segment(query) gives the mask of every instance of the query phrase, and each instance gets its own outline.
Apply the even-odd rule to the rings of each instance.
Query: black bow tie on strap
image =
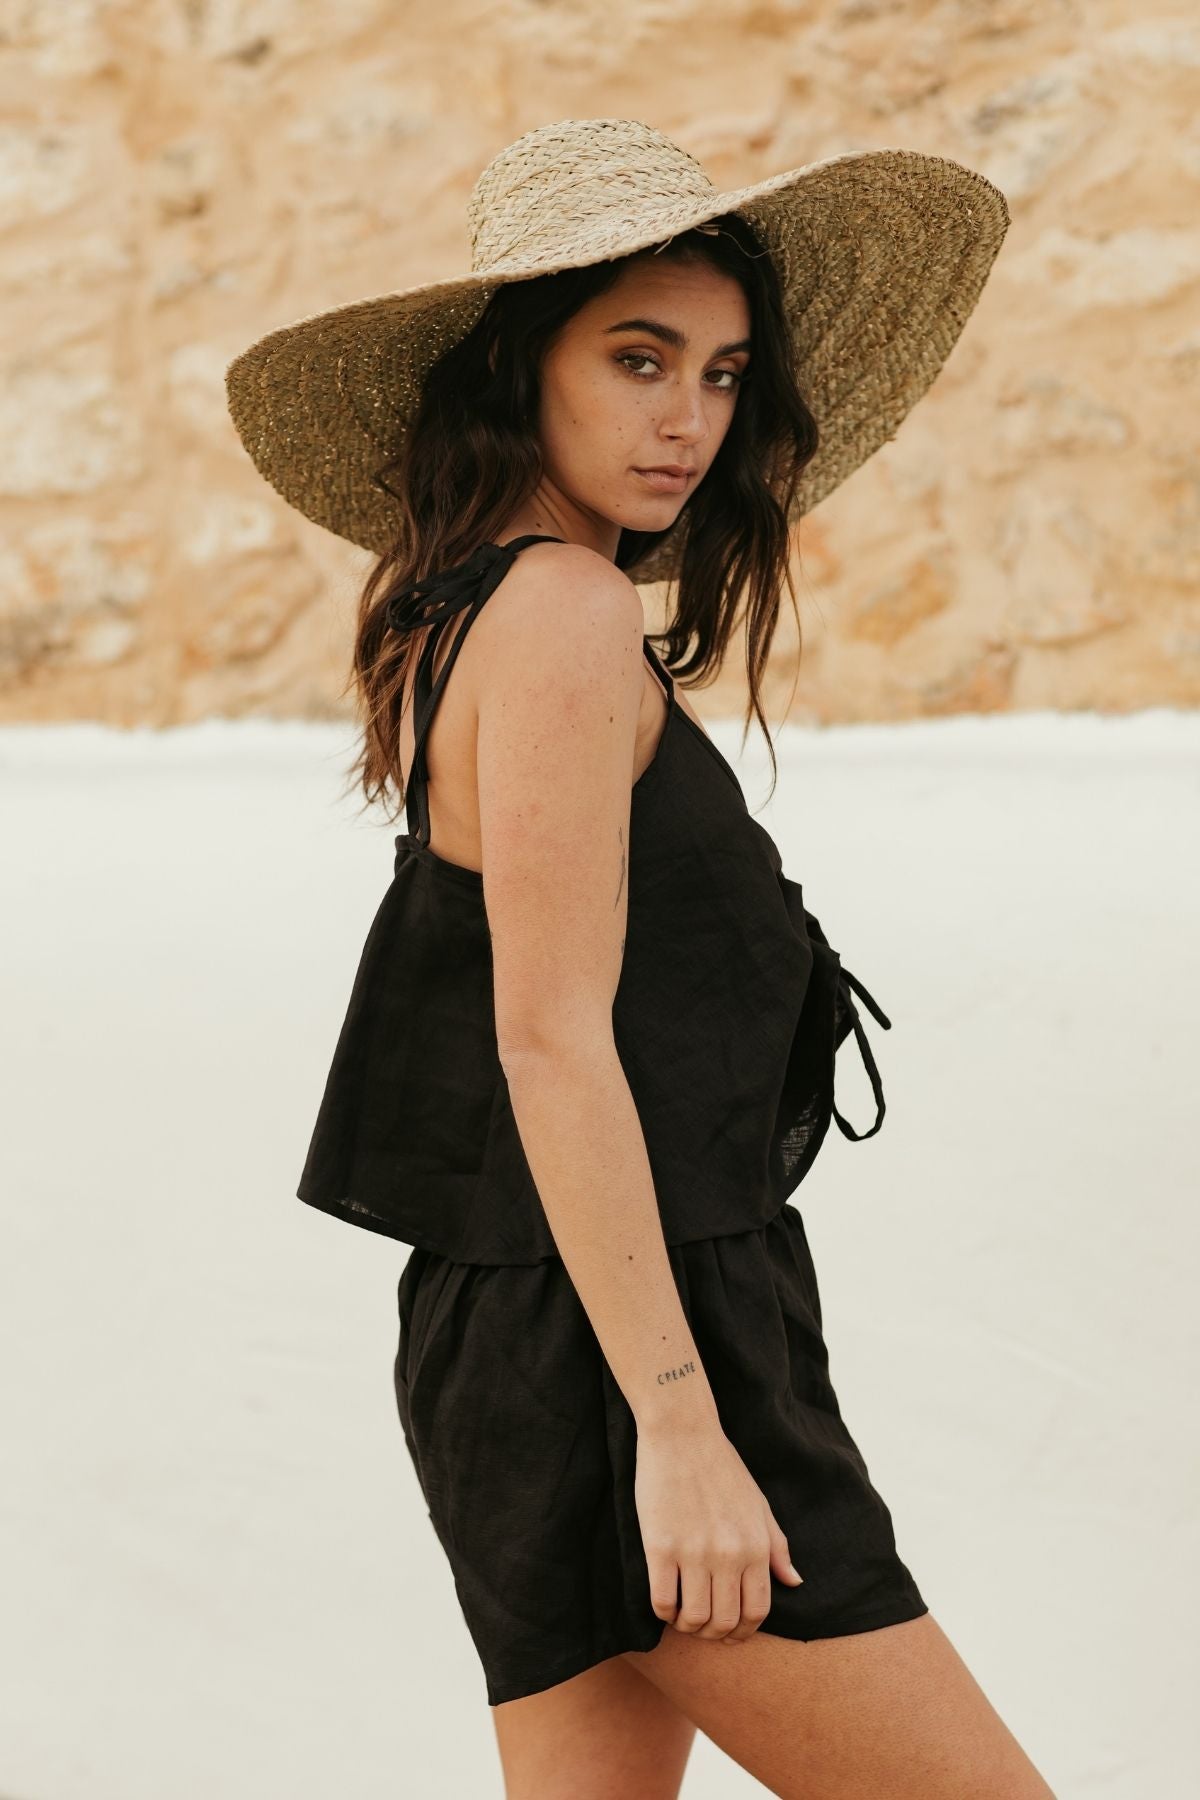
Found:
[[[413,679],[414,754],[406,786],[405,803],[410,835],[423,845],[429,845],[430,827],[427,790],[428,774],[425,744],[432,718],[473,618],[498,586],[521,550],[537,541],[565,541],[545,534],[526,534],[499,545],[486,540],[463,562],[404,585],[388,601],[384,615],[391,629],[401,633],[425,624],[440,625],[454,614],[469,608],[469,616],[456,635],[435,680],[431,669],[442,633],[441,628],[430,631],[418,657]]]
[[[396,632],[404,632],[431,621],[438,621],[457,611],[478,594],[482,578],[494,571],[495,579],[486,586],[488,592],[497,585],[502,574],[512,562],[514,553],[512,545],[499,546],[485,541],[464,562],[407,584],[393,595],[384,613],[388,624]],[[426,610],[429,599],[436,594],[441,602],[430,610]]]

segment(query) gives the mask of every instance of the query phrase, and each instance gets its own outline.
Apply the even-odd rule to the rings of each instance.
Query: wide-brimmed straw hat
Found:
[[[398,505],[374,477],[398,453],[430,366],[475,325],[501,284],[626,256],[731,212],[746,218],[774,261],[795,346],[802,394],[816,420],[820,445],[799,481],[793,517],[808,511],[889,439],[944,364],[982,290],[1010,221],[1005,196],[987,178],[948,158],[902,149],[847,152],[732,190],[718,190],[693,156],[647,124],[622,118],[548,123],[519,137],[486,165],[468,200],[472,271],[343,305],[275,329],[240,353],[226,369],[228,403],[237,431],[260,473],[295,509],[333,532],[376,553],[391,548]],[[678,575],[683,516],[632,572],[638,584]]]

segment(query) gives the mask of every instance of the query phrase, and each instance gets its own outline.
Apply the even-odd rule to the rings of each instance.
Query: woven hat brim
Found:
[[[381,555],[394,541],[395,503],[372,478],[398,451],[430,365],[477,322],[493,293],[504,283],[628,255],[728,212],[739,212],[753,225],[774,258],[795,343],[802,392],[817,421],[821,445],[800,479],[793,519],[809,511],[890,438],[942,368],[978,299],[1011,220],[1004,194],[982,175],[949,158],[898,149],[847,152],[755,183],[665,208],[660,204],[587,223],[553,263],[508,258],[487,268],[364,299],[294,321],[267,334],[238,355],[226,369],[227,403],[237,431],[256,468],[293,508],[336,534]],[[683,522],[661,540],[632,575],[640,585],[678,576]]]

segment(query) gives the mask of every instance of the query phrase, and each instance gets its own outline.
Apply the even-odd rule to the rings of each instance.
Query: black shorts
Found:
[[[489,1705],[537,1693],[625,1650],[652,1650],[667,1625],[654,1614],[634,1497],[636,1426],[561,1259],[514,1267],[459,1263],[415,1247],[398,1282],[400,1340],[394,1368],[400,1421],[433,1526],[451,1566],[459,1603],[481,1662]],[[843,1635],[915,1618],[929,1610],[897,1550],[890,1515],[842,1418],[830,1379],[815,1272],[800,1212],[790,1203],[759,1229],[668,1247],[680,1297],[714,1396],[722,1428],[742,1457],[785,1534],[803,1583],[792,1587],[771,1575],[771,1607],[759,1630],[801,1641]]]

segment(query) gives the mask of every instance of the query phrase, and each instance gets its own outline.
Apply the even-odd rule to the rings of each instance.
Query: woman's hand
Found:
[[[634,1498],[647,1560],[653,1611],[676,1630],[707,1639],[742,1641],[756,1631],[771,1607],[770,1575],[795,1586],[804,1579],[791,1563],[788,1541],[738,1452],[718,1425],[638,1429]]]

